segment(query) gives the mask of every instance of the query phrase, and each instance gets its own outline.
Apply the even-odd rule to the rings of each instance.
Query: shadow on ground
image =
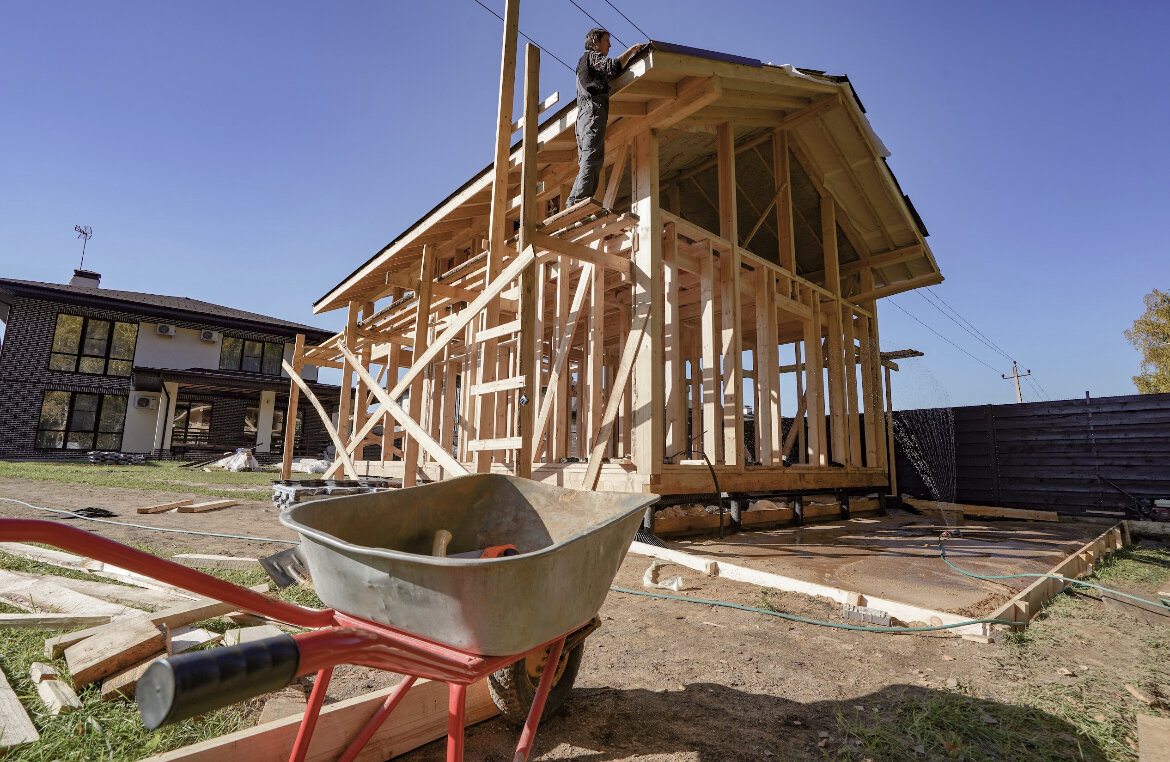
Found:
[[[724,762],[743,760],[968,760],[1105,760],[1102,750],[1063,720],[1035,709],[914,686],[895,686],[855,699],[804,704],[771,696],[747,693],[720,684],[692,683],[684,688],[658,692],[639,689],[576,689],[565,706],[542,723],[531,759],[600,762],[631,759]],[[500,762],[511,761],[520,730],[498,719],[468,729],[466,759]],[[400,759],[414,762],[445,759],[445,742],[436,742]]]

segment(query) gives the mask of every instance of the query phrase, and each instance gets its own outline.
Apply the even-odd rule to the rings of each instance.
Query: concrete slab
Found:
[[[947,566],[939,556],[938,539],[942,531],[950,528],[943,519],[896,513],[886,517],[869,517],[800,527],[745,532],[719,539],[702,539],[667,542],[668,546],[764,571],[950,613],[973,616],[989,613],[1034,581],[1028,578],[987,581],[964,576]],[[947,558],[963,569],[980,574],[1044,573],[1102,532],[1102,526],[1092,524],[1003,521],[981,522],[968,519],[961,528],[962,536],[946,541]]]

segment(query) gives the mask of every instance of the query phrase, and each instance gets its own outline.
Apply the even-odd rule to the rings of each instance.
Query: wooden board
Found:
[[[1044,602],[1058,594],[1064,589],[1065,583],[1057,579],[1047,577],[1038,579],[993,613],[988,618],[1026,623],[1039,613]],[[1048,574],[1077,578],[1087,574],[1098,560],[1123,546],[1124,542],[1122,528],[1120,524],[1114,526],[1070,555],[1050,570]],[[1005,625],[994,625],[998,629],[1004,629]]]
[[[258,626],[232,629],[225,632],[223,639],[223,645],[230,646],[266,639],[272,637],[277,637],[285,633],[274,625],[260,625]]]
[[[107,602],[129,607],[154,611],[171,607],[184,601],[164,591],[146,589],[134,586],[99,582],[52,575],[42,575],[20,572],[10,572],[16,575],[31,580],[46,580],[69,590]]]
[[[101,615],[85,615],[50,613],[36,613],[32,614],[0,614],[0,628],[61,630],[76,627],[87,627],[108,624],[111,620],[111,616]]]
[[[838,603],[851,603],[880,609],[903,622],[921,622],[939,624],[950,624],[966,621],[969,617],[940,612],[896,601],[880,598],[749,568],[728,563],[720,559],[692,554],[672,549],[660,548],[639,542],[632,542],[630,552],[671,562],[709,574],[740,582],[827,598]],[[960,635],[967,634],[984,635],[981,625],[967,625],[944,631]]]
[[[922,500],[903,496],[902,501],[907,504],[921,511],[960,512],[965,516],[985,518],[998,518],[1055,522],[1059,522],[1059,515],[1053,511],[1030,510],[989,506],[981,506],[944,502]]]
[[[1144,714],[1137,714],[1137,728],[1139,752],[1139,762],[1170,762],[1170,719]]]
[[[143,514],[150,514],[159,513],[190,505],[196,501],[192,500],[181,500],[153,506],[138,508],[136,513]]]
[[[45,577],[27,577],[5,571],[0,571],[0,601],[32,612],[59,613],[117,617],[141,613],[134,609],[79,593],[62,586]]]
[[[163,649],[165,645],[165,637],[154,622],[144,616],[118,622],[115,626],[66,648],[64,654],[75,688],[80,689],[91,683],[121,670]]]
[[[246,570],[256,568],[259,564],[259,560],[254,558],[198,554],[176,554],[171,560],[182,565],[193,568]]]
[[[183,505],[177,508],[179,513],[194,513],[220,509],[236,505],[238,501],[230,499]]]
[[[378,730],[356,758],[357,762],[380,762],[444,737],[447,731],[447,687],[444,683],[419,680],[410,690],[391,716]],[[301,723],[301,716],[291,716],[149,758],[144,762],[222,762],[226,759],[253,762],[283,762],[287,760]],[[336,760],[393,689],[389,688],[332,704],[323,708],[306,758],[307,762],[330,762]],[[466,725],[470,726],[495,716],[498,712],[489,695],[485,680],[468,686],[466,697]]]
[[[0,749],[10,748],[22,744],[36,742],[40,738],[39,734],[9,683],[2,670],[0,670]]]
[[[101,687],[101,696],[103,700],[115,700],[121,698],[133,698],[137,683],[145,672],[149,665],[166,655],[166,651],[161,651],[142,661],[103,680]],[[199,628],[184,627],[176,630],[170,637],[170,654],[178,654],[202,644],[215,642],[221,639],[223,635]]]
[[[50,665],[34,661],[30,666],[30,676],[44,705],[51,715],[55,715],[81,708],[82,704],[75,692],[67,685],[60,681],[56,670]]]
[[[134,586],[165,591],[179,597],[193,599],[199,597],[194,594],[150,578],[145,575],[81,556],[53,549],[48,549],[21,543],[0,543],[0,551],[23,558],[62,568],[84,571],[96,575],[118,580]]]
[[[191,623],[225,615],[235,610],[235,606],[212,599],[204,598],[188,604],[183,604],[147,616],[154,625],[163,625],[170,628],[178,628]],[[66,648],[89,637],[101,634],[117,627],[117,622],[109,625],[103,625],[46,639],[45,646],[45,657],[52,659],[60,657]],[[248,588],[255,592],[267,593],[269,586],[267,583]]]
[[[757,527],[764,525],[791,521],[794,516],[794,511],[790,508],[778,508],[774,509],[764,509],[745,511],[741,514],[741,525],[745,527]]]

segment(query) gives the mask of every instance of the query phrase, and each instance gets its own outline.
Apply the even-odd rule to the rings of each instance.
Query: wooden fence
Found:
[[[1170,394],[1141,395],[1091,398],[1005,405],[990,405],[895,412],[897,478],[900,492],[927,499],[949,499],[961,503],[1052,510],[1065,514],[1107,517],[1122,515],[1135,516],[1135,500],[1170,498]],[[953,480],[948,470],[953,473],[954,497],[936,496],[928,485],[932,482],[944,486]],[[953,420],[953,460],[947,460],[948,422]]]

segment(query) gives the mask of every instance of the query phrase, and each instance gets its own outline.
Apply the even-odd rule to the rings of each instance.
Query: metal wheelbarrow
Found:
[[[316,673],[316,680],[289,760],[304,760],[334,667],[345,662],[406,675],[339,759],[353,760],[420,676],[449,684],[447,760],[463,760],[466,686],[487,677],[493,699],[506,718],[525,723],[514,759],[527,760],[543,710],[562,701],[575,677],[585,637],[596,627],[595,617],[647,507],[658,499],[656,495],[580,492],[501,475],[474,475],[405,490],[348,496],[293,506],[279,520],[299,533],[317,593],[329,609],[316,610],[286,603],[86,532],[49,521],[0,519],[0,540],[40,542],[131,569],[163,581],[311,631],[176,656],[154,662],[139,681],[135,696],[145,725],[152,729],[279,689],[297,677]],[[517,554],[492,558],[462,557],[497,545],[514,545]],[[435,536],[450,532],[449,557],[432,557]]]

